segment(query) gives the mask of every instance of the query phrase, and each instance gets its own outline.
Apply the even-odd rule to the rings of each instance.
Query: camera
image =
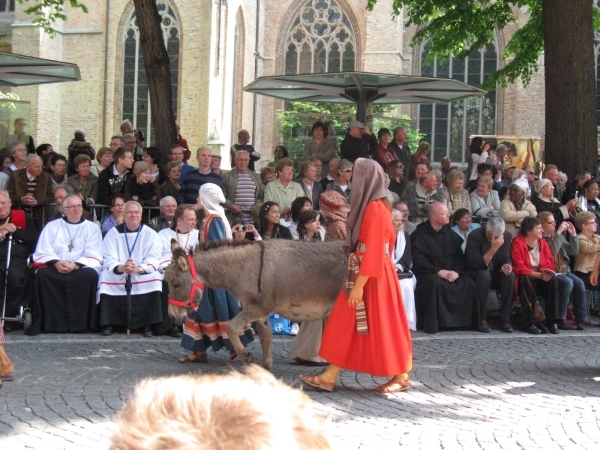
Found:
[[[242,225],[240,229],[242,232],[246,232],[247,230],[247,225]]]

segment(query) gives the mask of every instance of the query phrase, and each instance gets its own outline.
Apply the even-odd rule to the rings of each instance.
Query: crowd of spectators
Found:
[[[32,150],[29,141],[14,141],[2,152],[4,167],[0,181],[0,266],[5,263],[11,237],[11,261],[7,315],[15,315],[19,305],[27,301],[22,293],[29,270],[35,270],[35,293],[40,303],[37,332],[80,332],[99,328],[106,336],[120,329],[140,330],[147,337],[164,332],[181,337],[181,330],[171,324],[166,311],[167,288],[162,273],[170,259],[172,237],[188,250],[192,228],[197,231],[192,243],[227,238],[256,240],[295,239],[313,242],[345,238],[354,165],[358,158],[372,158],[383,167],[388,203],[393,204],[393,224],[398,236],[392,256],[397,270],[410,327],[432,333],[446,329],[467,328],[489,333],[488,300],[490,289],[496,289],[502,331],[514,332],[513,305],[520,305],[520,329],[532,333],[558,333],[559,329],[583,329],[590,321],[585,290],[597,290],[600,210],[598,181],[588,172],[577,173],[570,184],[554,164],[521,167],[512,166],[509,157],[510,143],[496,144],[477,137],[471,142],[469,164],[464,172],[446,157],[436,173],[427,157],[431,146],[423,141],[412,154],[404,127],[374,131],[357,121],[351,122],[344,140],[337,140],[329,123],[315,122],[311,138],[304,146],[302,161],[293,161],[284,145],[276,146],[273,161],[267,163],[251,143],[250,133],[242,129],[230,151],[232,169],[221,168],[221,158],[205,146],[192,153],[181,135],[165,156],[160,149],[146,145],[143,134],[124,121],[118,134],[96,153],[83,130],[76,130],[65,157],[45,143]],[[185,362],[205,359],[204,352],[212,343],[212,337],[207,343],[186,346],[192,353]],[[316,354],[300,346],[295,360],[322,363]],[[304,333],[311,336],[324,328],[322,323]],[[27,269],[27,255],[33,255],[33,269]],[[197,317],[195,326],[202,330],[203,317]],[[197,167],[187,163],[195,155]],[[236,303],[224,293],[226,304]],[[125,309],[126,299],[132,299],[133,305]],[[233,317],[218,317],[220,324]],[[218,302],[219,292],[209,295]],[[572,317],[568,307],[572,298]]]

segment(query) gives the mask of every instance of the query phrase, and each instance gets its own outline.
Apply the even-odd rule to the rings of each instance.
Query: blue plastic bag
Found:
[[[284,318],[279,315],[275,313],[271,313],[269,316],[269,320],[272,333],[276,335],[289,335],[291,330],[291,320]]]

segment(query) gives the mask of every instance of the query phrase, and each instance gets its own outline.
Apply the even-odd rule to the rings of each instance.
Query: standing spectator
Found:
[[[289,157],[289,153],[286,147],[282,145],[278,145],[274,150],[273,157],[274,155],[274,159],[267,164],[267,167],[271,167],[275,168],[280,160],[284,158],[288,158]]]
[[[133,126],[129,119],[125,119],[122,123],[121,121],[120,129],[125,139],[126,143],[132,150],[136,161],[141,160],[142,155],[146,145],[143,132],[141,130],[137,130],[133,129]],[[133,137],[133,141],[132,143],[131,137]]]
[[[346,198],[337,192],[332,190],[327,191],[322,193],[320,197],[320,213],[324,219],[325,231],[325,239],[326,241],[346,238],[346,227],[347,213],[343,208],[346,204]]]
[[[338,162],[337,171],[338,175],[338,179],[327,185],[327,190],[333,190],[343,195],[346,199],[347,203],[350,202],[351,195],[352,185],[351,181],[353,172],[353,164],[350,160],[343,159]]]
[[[502,177],[501,181],[499,183],[501,187],[508,187],[512,184],[513,174],[513,173],[516,168],[515,166],[508,164],[504,164],[501,169]],[[502,197],[501,200],[502,202]]]
[[[28,154],[27,152],[27,148],[23,142],[18,141],[9,145],[5,153],[6,155],[11,157],[11,164],[8,170],[4,170],[8,175],[17,170],[21,169],[25,167],[25,160]]]
[[[221,169],[221,165],[222,157],[219,155],[212,155],[211,162],[211,170],[215,173],[222,177],[227,173],[230,171]]]
[[[500,209],[500,200],[498,194],[498,192],[492,189],[494,183],[492,177],[488,176],[481,176],[478,181],[477,189],[470,194],[471,204],[473,215],[480,217],[497,217]]]
[[[230,153],[232,168],[234,167],[235,162],[234,162],[237,151],[242,150],[246,150],[250,156],[249,170],[255,171],[255,162],[261,158],[260,152],[256,151],[253,145],[249,144],[251,138],[250,134],[247,130],[243,129],[238,132],[238,142],[232,145]]]
[[[418,327],[423,328],[426,333],[436,333],[445,328],[481,327],[476,284],[465,272],[465,260],[461,245],[463,240],[448,227],[450,215],[445,205],[435,201],[428,209],[428,220],[418,225],[416,230],[411,234],[411,243],[413,259],[413,271],[418,279],[415,293]]]
[[[145,162],[150,165],[150,173],[153,179],[157,182],[159,186],[163,184],[166,180],[166,176],[163,170],[158,165],[161,159],[161,154],[160,150],[156,147],[149,146],[145,148],[141,160]]]
[[[258,224],[258,230],[263,240],[279,238],[284,239],[292,239],[292,236],[288,228],[280,225],[280,209],[278,203],[271,201],[267,201],[262,204],[259,211]]]
[[[28,153],[35,153],[35,146],[34,142],[33,137],[25,133],[24,129],[26,125],[24,118],[16,118],[14,121],[14,133],[9,136],[9,145],[18,142],[22,142],[26,147]]]
[[[67,158],[63,155],[58,153],[54,153],[50,159],[50,169],[52,170],[51,179],[52,177],[53,190],[60,186],[66,184],[67,178],[66,179],[67,169]]]
[[[320,180],[322,187],[322,192],[326,191],[329,184],[339,179],[339,174],[337,168],[340,161],[340,157],[335,157],[330,160],[328,164],[328,171],[327,175]]]
[[[276,202],[283,210],[286,207],[290,207],[295,198],[305,196],[302,188],[298,183],[293,181],[293,163],[289,158],[281,159],[276,167],[278,179],[268,184],[265,189],[264,201]]]
[[[98,287],[98,293],[100,309],[100,324],[104,337],[113,334],[113,326],[125,327],[129,324],[131,330],[142,329],[144,337],[153,337],[151,326],[161,324],[163,320],[161,303],[162,277],[157,271],[162,253],[162,243],[156,231],[141,223],[142,208],[139,203],[132,201],[126,203],[123,214],[124,223],[109,230],[105,237],[102,245],[104,270],[101,271]],[[127,302],[126,283],[129,276],[131,281],[131,321],[127,315]]]
[[[356,160],[355,185],[352,195],[352,208],[348,221],[349,234],[346,239],[345,252],[349,255],[353,252],[361,260],[353,275],[338,296],[326,326],[319,355],[331,363],[325,371],[315,376],[300,375],[299,379],[306,384],[325,391],[332,391],[342,368],[370,374],[376,376],[392,376],[390,380],[376,389],[382,393],[400,392],[410,388],[409,372],[412,367],[412,353],[410,333],[401,300],[401,295],[394,267],[389,254],[394,247],[396,236],[392,225],[390,210],[385,197],[383,171],[380,165],[374,161],[362,158]],[[364,303],[369,328],[367,334],[357,327],[357,305]],[[388,330],[394,330],[393,337]]]
[[[160,215],[154,218],[150,221],[148,225],[153,229],[158,232],[164,229],[172,227],[177,207],[176,199],[170,196],[166,196],[161,199],[159,205],[160,211]]]
[[[322,185],[318,182],[319,178],[316,167],[311,161],[304,161],[299,168],[302,176],[298,181],[306,197],[310,198],[314,209],[319,210],[319,200],[322,190]]]
[[[184,139],[180,133],[181,128],[179,122],[177,121],[175,122],[176,126],[178,135],[177,145],[181,147],[183,150],[184,155],[183,158],[183,162],[186,164],[191,157],[191,152],[189,148],[189,146],[186,139]]]
[[[303,157],[304,162],[315,158],[319,159],[324,165],[329,163],[330,160],[336,156],[335,151],[335,141],[327,139],[328,133],[328,128],[320,121],[316,121],[312,127],[313,139],[304,144]],[[328,171],[328,167],[324,167],[324,175],[327,175]],[[312,204],[316,204],[314,200]]]
[[[143,206],[158,206],[161,196],[160,187],[157,181],[152,181],[151,166],[147,163],[143,161],[139,161],[135,163],[133,170],[133,176],[128,178],[126,182],[124,192],[126,201],[132,200]]]
[[[543,237],[542,227],[539,220],[535,217],[525,217],[522,222],[519,234],[511,243],[511,252],[513,263],[513,270],[518,277],[519,295],[521,306],[521,325],[523,330],[531,334],[560,333],[556,322],[558,318],[558,285],[557,278],[554,272],[554,261],[550,247]],[[542,306],[536,305],[538,295],[542,295],[545,302],[545,319],[540,315],[536,314],[536,310],[540,310]]]
[[[47,143],[42,143],[44,144],[41,144],[37,147],[35,152],[38,156],[43,157],[45,154],[50,153],[55,151],[52,145]]]
[[[101,171],[108,167],[113,161],[113,153],[115,152],[108,147],[103,147],[99,149],[99,150],[96,156],[96,160],[91,166],[90,172],[99,178]]]
[[[442,183],[445,187],[446,183],[446,180],[447,176],[451,170],[451,165],[452,165],[451,161],[449,157],[446,156],[441,159],[440,164],[440,169],[442,173]]]
[[[179,178],[180,180],[181,169],[178,163],[171,161],[165,167],[165,173],[167,177],[166,181],[161,186],[161,197],[170,196],[176,198],[179,193],[180,187]]]
[[[244,225],[253,221],[250,212],[251,208],[258,202],[262,202],[264,196],[264,192],[262,182],[258,174],[249,170],[250,155],[245,150],[241,150],[236,153],[235,160],[235,167],[223,176],[223,193],[226,200],[223,206],[227,209],[229,218],[240,219]]]
[[[59,333],[86,331],[95,327],[96,290],[98,283],[98,272],[102,266],[102,239],[100,229],[93,223],[82,218],[83,209],[81,199],[75,195],[68,195],[63,202],[62,208],[65,218],[48,222],[42,231],[33,258],[34,263],[44,263],[45,267],[40,268],[36,274],[36,285],[42,309],[43,331]]]
[[[397,159],[401,161],[406,169],[410,168],[410,149],[407,142],[408,137],[407,136],[406,127],[399,126],[393,129],[394,138],[390,144],[392,148],[395,152],[397,156]],[[418,180],[419,176],[414,177]],[[427,170],[431,170],[429,167]]]
[[[195,170],[194,166],[188,164],[183,162],[184,154],[184,150],[180,145],[175,145],[171,147],[169,155],[170,160],[177,163],[181,170],[181,174],[179,180],[180,184],[182,182],[188,172]]]
[[[42,208],[46,205],[53,202],[53,190],[51,176],[42,171],[42,161],[40,157],[34,154],[29,154],[25,160],[25,168],[14,171],[11,175],[8,185],[8,189],[13,207],[21,205],[28,215],[33,215],[37,222],[38,227],[42,228],[44,222],[44,212]]]
[[[479,164],[485,163],[488,157],[488,151],[490,148],[490,143],[484,140],[480,137],[474,137],[470,144],[470,154],[468,158],[468,165],[467,174],[469,178],[468,185],[468,190],[471,191],[476,189],[476,181],[478,177],[478,173],[477,169]]]
[[[114,153],[119,147],[125,147],[126,145],[125,139],[124,139],[122,135],[116,135],[111,137],[111,140],[109,146],[110,150]]]
[[[431,149],[431,147],[429,143],[423,141],[419,144],[415,153],[410,156],[410,161],[409,180],[412,180],[416,178],[415,170],[418,163],[423,163],[429,164],[429,160],[427,156]]]
[[[90,173],[91,161],[90,157],[86,155],[80,155],[75,158],[74,163],[76,174],[67,178],[67,184],[71,186],[84,204],[95,204],[97,197],[97,189],[98,179],[94,174]]]
[[[438,201],[437,184],[436,176],[431,172],[427,172],[419,178],[419,182],[415,185],[407,187],[405,194],[405,200],[414,221],[423,221],[423,216],[427,215],[428,209],[431,204]]]
[[[376,150],[373,155],[373,159],[379,163],[385,171],[390,162],[399,160],[396,154],[390,144],[391,137],[391,133],[389,129],[385,128],[381,128],[378,132],[378,136],[379,144]]]
[[[488,333],[490,329],[486,321],[488,297],[491,288],[496,289],[499,294],[501,329],[508,334],[514,331],[510,321],[512,306],[514,297],[515,275],[512,269],[512,263],[510,250],[512,238],[511,234],[505,230],[505,224],[502,218],[493,217],[482,227],[473,231],[469,236],[465,252],[465,258],[467,269],[477,285],[477,295],[479,306],[480,331]]]
[[[571,272],[569,265],[571,257],[580,254],[579,242],[574,225],[567,221],[562,222],[560,226],[556,229],[556,221],[553,215],[548,211],[538,213],[537,219],[541,222],[544,238],[548,242],[553,255],[556,274],[563,274],[557,278],[559,290],[558,318],[558,328],[565,330],[583,330],[585,322],[589,320],[588,314],[586,288],[581,278]],[[572,294],[573,304],[576,321],[576,325],[574,326],[566,322],[567,304]]]
[[[177,199],[178,205],[183,203],[195,205],[198,199],[199,190],[203,184],[210,183],[217,184],[220,188],[222,185],[222,178],[211,170],[210,166],[212,159],[212,154],[210,149],[206,147],[200,147],[197,152],[197,160],[199,165],[198,169],[188,172],[183,181]]]
[[[586,171],[579,171],[575,176],[572,182],[566,186],[561,200],[563,204],[567,204],[569,200],[579,197],[583,195],[583,187],[586,182],[592,179],[590,172]]]
[[[69,177],[75,174],[74,159],[79,155],[83,154],[88,155],[90,159],[94,159],[95,155],[95,152],[90,142],[86,141],[85,136],[85,132],[81,129],[76,129],[74,133],[74,138],[71,142],[68,148],[68,162],[67,173]]]
[[[117,193],[124,193],[125,182],[130,174],[134,161],[134,156],[132,150],[126,147],[120,147],[113,153],[113,162],[105,169],[101,172],[98,178],[98,195],[97,202],[103,205],[107,205],[109,201],[109,197]]]
[[[495,157],[494,166],[496,169],[496,174],[495,181],[500,182],[502,178],[502,168],[505,164],[505,158],[507,153],[508,147],[504,144],[498,144],[495,151]]]
[[[468,210],[470,215],[472,210],[469,192],[464,188],[465,184],[465,178],[463,173],[459,170],[451,170],[447,177],[446,187],[438,191],[438,195],[439,201],[447,206],[449,213],[453,216],[456,211],[460,209],[464,209]]]
[[[102,224],[101,229],[103,236],[112,228],[122,224],[124,219],[123,214],[123,210],[125,203],[125,198],[123,194],[118,193],[111,196],[108,203],[109,207],[110,213],[106,218]]]
[[[506,224],[506,230],[510,232],[513,238],[517,236],[523,219],[527,217],[536,217],[537,211],[531,202],[525,199],[526,187],[527,182],[522,179],[512,184],[509,190],[509,199],[502,200],[500,206],[500,217],[503,218]]]
[[[371,130],[360,122],[355,120],[350,123],[348,131],[340,146],[340,155],[342,159],[345,159],[353,163],[356,159],[361,157],[366,158],[377,149],[378,145],[377,141],[373,135]]]
[[[387,175],[389,176],[390,180],[389,190],[397,194],[401,199],[404,192],[405,187],[404,176],[404,166],[402,162],[398,160],[394,160],[389,163],[385,169]]]

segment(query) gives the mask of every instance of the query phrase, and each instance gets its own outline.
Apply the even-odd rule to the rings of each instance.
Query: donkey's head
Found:
[[[188,314],[192,309],[197,308],[203,293],[204,287],[203,281],[196,276],[196,272],[193,260],[193,252],[188,256],[175,239],[171,239],[172,258],[172,262],[165,271],[164,277],[169,287],[168,311],[169,315],[177,325],[182,324]]]

